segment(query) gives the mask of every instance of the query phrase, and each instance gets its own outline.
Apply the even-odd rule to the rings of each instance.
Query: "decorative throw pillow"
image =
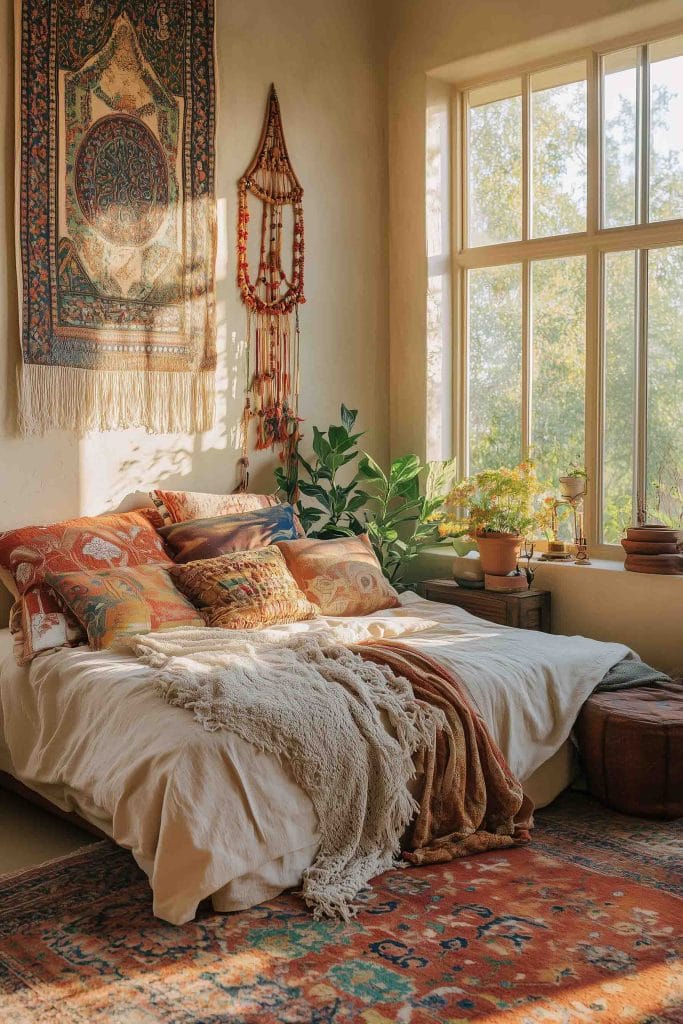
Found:
[[[21,626],[25,645],[19,659],[24,664],[41,651],[60,646],[82,642],[86,639],[65,616],[64,611],[44,583],[46,572],[95,571],[111,567],[170,561],[153,523],[157,516],[155,509],[141,509],[130,512],[110,514],[96,517],[82,517],[46,526],[30,526],[0,533],[0,565],[11,576],[21,607]]]
[[[200,610],[207,625],[235,629],[248,629],[315,618],[318,609],[311,605],[297,586],[276,546],[255,550],[242,551],[171,567],[169,572],[176,585]]]
[[[399,606],[398,594],[384,576],[367,535],[356,537],[346,537],[327,540],[302,539],[277,543],[296,582],[308,599],[318,606],[323,615],[338,616],[366,615],[381,610]]]
[[[150,492],[150,497],[158,510],[165,524],[177,523],[197,519],[249,512],[279,504],[277,496],[243,493],[217,494],[181,491],[169,491],[156,489]]]
[[[86,642],[87,637],[80,623],[70,610],[61,603],[46,583],[28,589],[24,594],[20,596],[11,609],[9,627],[14,640],[14,652],[16,661],[20,665],[28,664],[34,657],[44,651],[64,646],[73,647]]]
[[[86,631],[90,646],[95,650],[110,648],[123,637],[140,633],[184,627],[203,626],[203,621],[196,610],[174,586],[165,563],[140,565],[129,568],[116,568],[90,572],[85,570],[63,573],[47,573],[46,580],[77,618]]]
[[[163,527],[159,530],[176,564],[215,557],[233,552],[266,547],[278,541],[296,538],[298,534],[291,505],[283,504],[244,513],[192,520]]]

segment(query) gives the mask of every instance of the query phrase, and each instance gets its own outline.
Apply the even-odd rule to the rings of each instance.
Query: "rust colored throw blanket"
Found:
[[[440,709],[446,718],[446,727],[438,730],[435,745],[417,756],[416,766],[419,774],[417,797],[420,808],[403,840],[405,859],[414,864],[440,863],[482,851],[504,848],[529,842],[533,808],[476,710],[461,683],[434,660],[396,641],[370,641],[350,648],[364,659],[389,667],[395,675],[408,679],[418,700]]]

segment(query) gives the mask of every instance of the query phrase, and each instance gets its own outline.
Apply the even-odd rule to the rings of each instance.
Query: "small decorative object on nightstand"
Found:
[[[531,589],[509,593],[491,591],[471,590],[459,587],[455,582],[447,579],[432,579],[420,583],[420,592],[426,599],[459,606],[477,617],[500,624],[518,628],[550,632],[551,595],[549,591]]]

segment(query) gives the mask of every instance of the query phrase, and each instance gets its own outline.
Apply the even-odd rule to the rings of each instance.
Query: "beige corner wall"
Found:
[[[427,73],[457,63],[463,77],[538,57],[541,46],[555,52],[665,24],[683,17],[683,0],[656,0],[646,3],[629,0],[479,0],[388,0],[385,20],[388,27],[389,168],[390,180],[390,445],[392,455],[412,450],[424,457],[426,434],[426,245],[424,215],[424,150]],[[540,566],[537,585],[553,591],[553,630],[565,634],[583,633],[598,639],[623,641],[634,647],[645,659],[668,671],[683,668],[683,578],[642,577],[618,569],[574,568],[562,574],[561,567]],[[451,558],[445,549],[425,554],[414,568],[415,578],[451,574]]]
[[[220,358],[217,426],[209,434],[152,436],[139,429],[92,436],[80,440],[64,432],[25,441],[14,436],[15,372],[18,350],[13,211],[13,21],[11,0],[0,0],[0,313],[0,529],[34,521],[43,522],[117,506],[130,493],[161,482],[168,487],[220,491],[234,488],[239,445],[238,428],[243,400],[244,366],[241,351],[246,319],[235,287],[236,183],[250,161],[259,140],[269,84],[277,85],[290,154],[305,190],[307,303],[301,313],[303,347],[301,411],[309,424],[325,425],[337,417],[341,400],[362,410],[359,425],[367,431],[367,443],[383,460],[388,452],[388,361],[386,221],[386,101],[381,41],[374,18],[374,6],[363,0],[288,0],[284,5],[273,0],[216,0],[218,96],[217,147],[217,187],[219,230],[217,293]],[[268,453],[252,460],[252,489],[271,488],[274,458]]]

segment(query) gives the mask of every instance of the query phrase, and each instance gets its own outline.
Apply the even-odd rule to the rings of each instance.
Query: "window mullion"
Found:
[[[522,240],[526,242],[531,236],[531,142],[532,138],[531,121],[530,75],[526,74],[522,76]]]
[[[523,261],[522,266],[522,339],[521,365],[522,373],[522,399],[521,404],[522,426],[522,459],[528,459],[532,442],[531,427],[532,377],[532,332],[531,309],[531,265],[530,261]]]
[[[587,63],[587,227],[589,235],[595,235],[602,228],[604,201],[602,194],[604,176],[602,172],[602,123],[603,119],[600,59],[596,53],[592,53]]]
[[[648,329],[648,251],[640,248],[637,253],[636,270],[636,306],[637,314],[635,348],[635,391],[636,413],[634,420],[634,512],[637,524],[641,524],[645,521],[647,464],[647,409],[648,345],[647,341]]]
[[[639,55],[637,89],[637,152],[636,156],[637,224],[647,224],[649,219],[649,186],[650,112],[648,46],[639,46]]]
[[[600,251],[594,250],[588,253],[586,261],[586,354],[585,377],[585,463],[590,482],[586,500],[586,534],[592,544],[602,543],[603,504],[604,410],[605,397],[604,388],[604,257]]]

